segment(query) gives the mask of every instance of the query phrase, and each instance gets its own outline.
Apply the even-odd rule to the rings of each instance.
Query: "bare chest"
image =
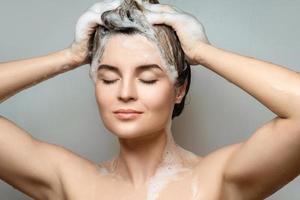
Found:
[[[64,185],[64,200],[107,200],[168,200],[170,199],[175,200],[219,200],[222,188],[222,173],[216,168],[211,167],[207,168],[203,166],[202,168],[177,176],[162,178],[158,181],[151,181],[146,185],[139,188],[134,188],[130,185],[110,176],[102,176],[96,172],[90,172],[90,175],[77,177],[75,176],[67,178]]]

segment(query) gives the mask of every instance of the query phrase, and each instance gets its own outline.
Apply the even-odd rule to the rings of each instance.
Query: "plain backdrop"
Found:
[[[89,64],[79,68],[57,76],[19,93],[0,105],[0,114],[12,120],[36,138],[43,141],[63,146],[78,154],[98,163],[110,158],[118,152],[118,140],[106,130],[100,118],[94,95],[94,86],[88,75]],[[299,18],[300,0],[225,0],[162,0],[161,3],[171,4],[194,15],[204,24],[209,39],[212,44],[220,48],[282,65],[295,71],[300,71],[299,53],[300,49],[300,35]],[[197,154],[203,156],[221,147],[246,140],[252,135],[254,131],[276,116],[276,115],[250,95],[222,77],[200,65],[192,67],[192,81],[185,109],[182,115],[174,120],[172,128],[176,142],[185,148]],[[90,0],[29,0],[25,1],[15,0],[0,0],[0,62],[30,58],[48,54],[68,47],[73,40],[76,22],[80,15],[96,1]],[[269,200],[299,200],[300,181],[298,177],[269,198]],[[0,200],[26,200],[30,198],[4,182],[0,180]]]

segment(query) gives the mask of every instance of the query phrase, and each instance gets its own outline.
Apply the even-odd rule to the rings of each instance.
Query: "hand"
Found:
[[[198,52],[197,51],[197,47],[203,43],[210,44],[207,38],[203,25],[192,15],[172,6],[164,4],[152,4],[144,2],[142,5],[145,9],[144,14],[149,22],[152,24],[165,24],[172,27],[175,31],[180,41],[181,45],[186,57],[186,60],[192,65],[201,64],[196,60]]]
[[[101,18],[102,13],[106,11],[115,9],[121,4],[121,0],[101,0],[100,2],[96,3],[91,7],[87,11],[81,15],[77,22],[76,26],[75,39],[71,45],[68,49],[68,57],[71,61],[73,66],[79,66],[84,64],[88,64],[90,61],[90,40],[98,25],[103,25]]]

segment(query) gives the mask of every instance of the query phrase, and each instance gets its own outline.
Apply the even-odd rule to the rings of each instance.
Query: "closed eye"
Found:
[[[115,82],[117,80],[106,80],[102,79],[103,83],[106,84],[111,84]]]
[[[146,84],[154,84],[158,81],[156,80],[144,80],[140,79],[140,81]],[[115,80],[106,80],[102,79],[103,83],[106,84],[112,84],[117,81],[117,79]]]
[[[148,84],[154,84],[158,81],[156,80],[151,80],[145,81],[147,80],[142,80],[140,79],[141,82]]]

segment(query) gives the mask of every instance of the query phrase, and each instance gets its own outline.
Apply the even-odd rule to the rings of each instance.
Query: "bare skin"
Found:
[[[69,156],[77,162],[69,162],[65,167],[73,170],[65,170],[64,181],[64,191],[66,196],[62,199],[72,199],[77,200],[85,198],[88,199],[130,199],[134,200],[147,199],[148,184],[142,184],[137,187],[126,181],[121,177],[114,175],[102,173],[99,173],[99,167],[92,163],[80,159],[79,161],[76,155],[70,155]],[[219,150],[208,155],[203,158],[199,157],[192,163],[193,169],[184,173],[180,174],[178,180],[170,182],[159,194],[159,198],[160,200],[173,198],[171,199],[223,199],[221,195],[224,185],[223,174],[226,161],[230,156],[234,150],[238,148],[241,144],[237,144]],[[112,167],[112,164],[109,160],[108,162],[103,163],[101,168],[106,167],[109,171]],[[192,191],[193,184],[197,189],[196,193]],[[84,168],[83,172],[79,174],[80,170]]]
[[[170,14],[159,17],[164,12],[174,9],[166,6],[162,7],[157,6],[154,13],[148,19],[154,23],[165,23],[171,26],[176,30],[186,54],[191,62],[199,64],[215,72],[251,95],[278,116],[257,129],[247,141],[225,147],[202,157],[196,155],[192,156],[178,147],[172,149],[179,158],[178,163],[183,163],[189,169],[177,175],[178,179],[167,184],[159,194],[158,199],[210,199],[217,200],[264,199],[285,185],[300,174],[300,96],[299,92],[300,84],[300,77],[298,73],[283,67],[271,63],[258,60],[219,49],[200,40],[194,41],[188,41],[190,31],[185,32],[180,27],[187,27],[186,16],[179,20]],[[62,147],[37,140],[24,130],[8,119],[0,117],[0,178],[35,199],[146,199],[148,194],[148,184],[161,161],[162,156],[168,140],[166,136],[170,130],[170,123],[166,123],[164,128],[152,134],[141,135],[142,131],[129,134],[117,130],[115,134],[120,136],[121,153],[119,165],[116,169],[113,161],[108,161],[99,165],[88,160]],[[73,45],[70,48],[41,57],[5,63],[0,63],[0,99],[3,101],[22,90],[56,75],[73,69],[86,63],[87,55]],[[149,105],[147,101],[134,93],[133,86],[128,80],[127,85],[117,97],[124,103],[131,98]],[[177,93],[169,93],[172,98],[169,102],[163,102],[169,105],[181,99],[184,87]],[[104,86],[97,82],[96,89],[97,99],[100,106],[105,104],[98,89]],[[128,76],[132,74],[125,70],[121,71]],[[186,26],[174,24],[181,22]],[[168,86],[168,82],[164,82],[164,86]],[[198,192],[192,189],[194,185]],[[115,174],[108,173],[115,170]],[[148,164],[143,166],[144,161]],[[142,143],[144,148],[140,148]]]

